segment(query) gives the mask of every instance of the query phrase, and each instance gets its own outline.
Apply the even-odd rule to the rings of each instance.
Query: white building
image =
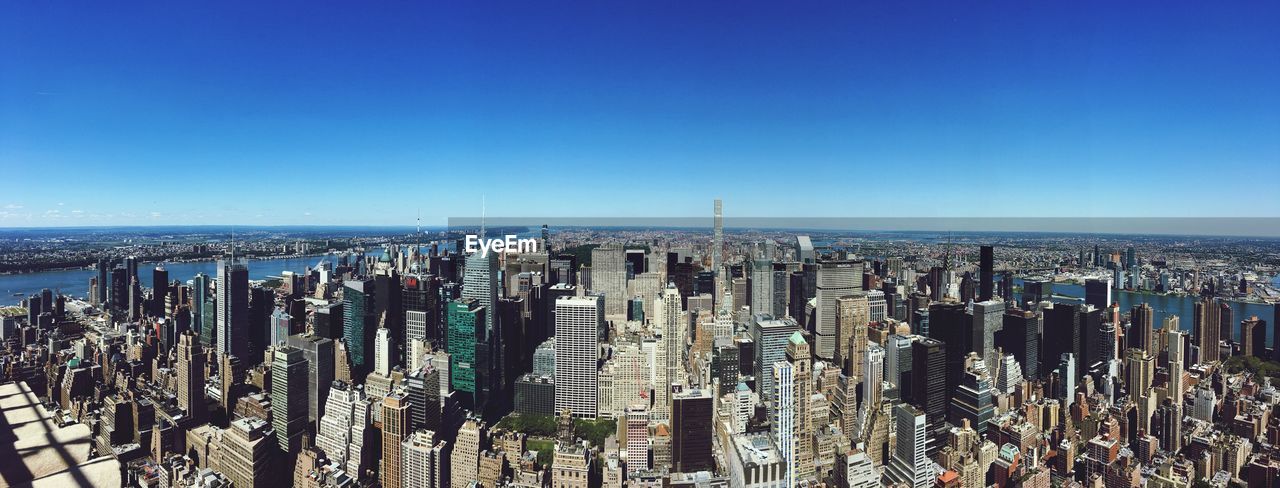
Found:
[[[797,468],[797,452],[798,444],[796,432],[795,382],[793,365],[785,361],[780,361],[773,364],[772,373],[774,380],[774,397],[776,404],[773,410],[772,427],[773,438],[784,464],[784,472],[782,477],[784,481],[784,486],[793,486],[796,480]]]
[[[392,353],[393,348],[390,330],[384,327],[380,327],[376,332],[374,343],[374,372],[383,376],[389,376],[391,371]]]
[[[408,487],[424,487],[435,488],[444,486],[444,455],[447,443],[443,441],[435,441],[433,432],[420,430],[413,433],[401,443],[402,454],[403,486]]]
[[[927,435],[925,414],[914,406],[905,403],[895,406],[894,411],[896,426],[896,443],[893,455],[886,469],[886,475],[892,482],[905,484],[917,488],[925,488],[933,486],[935,479],[931,461],[926,454]]]
[[[600,296],[581,297],[559,297],[555,304],[556,355],[555,370],[555,408],[557,412],[570,408],[574,417],[596,418],[598,411],[598,377],[597,364],[600,332],[604,318],[604,307]]]

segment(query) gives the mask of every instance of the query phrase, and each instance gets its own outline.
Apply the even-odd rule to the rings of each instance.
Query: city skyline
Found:
[[[485,200],[490,214],[579,215],[585,207],[600,216],[705,215],[707,198],[724,197],[730,214],[766,217],[874,215],[889,217],[1195,217],[1280,215],[1280,197],[1259,184],[1280,177],[1280,95],[1280,53],[1258,47],[1280,44],[1280,9],[1273,5],[1154,8],[1108,4],[1105,16],[1092,9],[1044,5],[933,6],[819,5],[807,10],[760,6],[730,10],[714,5],[597,6],[537,5],[410,5],[358,10],[335,6],[241,5],[185,8],[7,4],[0,8],[0,63],[18,67],[0,78],[0,162],[11,185],[0,201],[0,227],[179,224],[304,225],[382,225],[411,223],[420,209],[424,223],[477,212]],[[379,189],[375,199],[299,198],[304,193],[330,194],[347,184]],[[569,197],[538,198],[573,175]],[[1240,198],[1194,198],[1224,185]],[[622,186],[644,192],[642,203],[615,197]]]

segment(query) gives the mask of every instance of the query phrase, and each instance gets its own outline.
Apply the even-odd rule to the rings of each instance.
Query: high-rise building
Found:
[[[450,376],[453,389],[465,393],[474,398],[477,392],[477,364],[478,360],[476,347],[477,337],[483,335],[484,318],[489,310],[482,306],[478,300],[465,301],[455,300],[448,303],[446,317],[448,325],[447,347],[450,357]]]
[[[373,365],[373,340],[377,323],[374,314],[373,282],[366,280],[346,280],[344,284],[343,297],[343,336],[347,352],[348,360],[353,377],[363,378]]]
[[[361,388],[356,386],[349,386],[345,382],[335,381],[332,386],[324,414],[317,429],[316,445],[334,462],[343,467],[349,473],[360,474],[365,463],[363,449],[366,429],[373,418],[372,403]]]
[[[217,461],[217,470],[223,473],[232,484],[237,487],[257,488],[269,486],[271,479],[269,472],[274,459],[270,434],[272,427],[264,421],[256,417],[245,417],[231,422],[229,428],[221,431]]]
[[[750,284],[750,307],[753,314],[781,315],[773,309],[774,303],[774,290],[773,281],[774,275],[772,261],[765,259],[756,259],[751,261]]]
[[[1112,304],[1111,292],[1112,286],[1111,280],[1107,279],[1087,279],[1085,283],[1085,304],[1093,306],[1098,309],[1104,309]]]
[[[834,359],[839,345],[839,337],[844,328],[840,322],[838,300],[861,289],[861,278],[862,268],[861,263],[846,261],[829,261],[819,263],[816,271],[814,323],[814,353],[818,358]]]
[[[218,352],[244,358],[249,358],[249,295],[248,272],[246,265],[242,261],[232,260],[218,260],[217,273],[217,344]]]
[[[308,366],[302,350],[287,346],[275,349],[271,369],[271,410],[272,424],[280,450],[285,453],[296,454],[301,450],[302,435],[307,431],[308,407],[307,384]]]
[[[868,344],[867,350],[865,355],[861,387],[862,391],[862,402],[859,409],[858,416],[860,429],[858,434],[864,433],[866,429],[866,423],[874,412],[880,409],[884,389],[885,349],[873,342]]]
[[[486,437],[486,428],[484,423],[476,419],[467,419],[458,432],[450,458],[451,478],[451,486],[464,487],[468,485],[479,477],[479,460],[483,442]]]
[[[178,369],[177,374],[178,386],[177,390],[178,406],[184,410],[188,416],[195,419],[197,424],[205,419],[207,411],[205,400],[205,366],[208,358],[194,332],[187,331],[179,336],[177,349]]]
[[[1165,331],[1167,346],[1167,351],[1169,378],[1167,388],[1168,398],[1177,399],[1177,403],[1181,404],[1181,400],[1185,392],[1183,377],[1185,368],[1185,354],[1183,353],[1184,333],[1177,329]]]
[[[752,342],[754,346],[754,372],[757,391],[766,405],[776,404],[773,397],[775,392],[773,369],[773,363],[785,360],[788,337],[800,328],[793,319],[775,319],[761,315],[754,315],[751,327]]]
[[[932,338],[922,338],[912,343],[912,367],[910,376],[912,385],[911,403],[919,407],[928,417],[930,425],[940,428],[947,420],[948,400],[946,378],[947,344]]]
[[[444,486],[447,460],[443,459],[448,445],[444,440],[437,440],[434,432],[425,430],[417,430],[403,440],[401,444],[401,453],[403,477],[403,487],[439,488]]]
[[[170,286],[167,270],[162,266],[158,266],[153,269],[152,287],[153,291],[152,304],[150,312],[151,316],[156,317],[168,317],[166,299],[169,293]]]
[[[649,469],[649,433],[648,426],[650,418],[647,406],[642,403],[628,406],[625,411],[625,430],[624,449],[626,456],[627,474],[631,475]]]
[[[383,376],[389,376],[392,365],[392,354],[393,348],[391,331],[384,326],[378,328],[375,335],[374,346],[374,372]]]
[[[1261,358],[1265,358],[1266,333],[1266,320],[1260,320],[1257,316],[1253,316],[1248,319],[1242,320],[1240,325],[1241,331],[1241,354]]]
[[[1136,348],[1131,348],[1126,351],[1125,361],[1126,377],[1126,385],[1130,398],[1134,399],[1146,395],[1152,384],[1155,367],[1155,358],[1142,349]]]
[[[927,488],[933,486],[935,479],[932,468],[932,461],[926,456],[927,436],[926,413],[908,404],[900,404],[894,407],[894,415],[896,426],[896,441],[893,455],[885,472],[887,478],[893,482],[908,485],[914,488]]]
[[[555,358],[556,412],[570,410],[575,418],[596,418],[598,411],[598,383],[597,366],[600,332],[604,322],[604,306],[599,296],[563,297],[557,299],[555,319],[556,325]]]
[[[967,421],[973,430],[981,436],[986,432],[987,423],[994,415],[994,390],[992,386],[992,381],[984,362],[973,356],[954,395],[951,399],[950,414],[950,422],[954,425],[962,425]]]
[[[980,246],[980,262],[979,287],[978,302],[991,301],[994,297],[993,289],[994,283],[994,266],[993,247],[988,245]]]
[[[618,316],[625,315],[626,291],[626,263],[624,249],[620,244],[608,243],[592,249],[591,278],[591,288],[595,292],[603,295],[605,315],[610,316]]]
[[[796,330],[788,339],[786,351],[786,360],[793,366],[790,371],[795,419],[794,426],[796,445],[793,453],[795,460],[795,478],[797,482],[816,479],[815,474],[814,454],[810,440],[813,439],[816,429],[811,415],[812,373],[812,355],[811,348],[800,332]]]
[[[1018,363],[1022,365],[1024,376],[1028,378],[1039,378],[1040,325],[1043,320],[1041,313],[1014,308],[1007,309],[1003,317],[1003,327],[995,336],[996,345],[1008,354],[1012,354]]]
[[[1133,306],[1130,313],[1131,323],[1127,334],[1129,347],[1141,349],[1148,354],[1153,355],[1157,353],[1154,337],[1155,337],[1154,324],[1154,315],[1152,307],[1145,303]]]
[[[1200,353],[1200,363],[1205,364],[1219,361],[1220,324],[1219,326],[1220,313],[1213,299],[1207,297],[1195,302],[1193,309],[1193,328]]]
[[[972,308],[973,330],[975,337],[972,351],[978,353],[980,358],[985,362],[987,371],[994,371],[999,357],[994,346],[995,335],[1003,327],[1003,317],[1006,303],[997,299],[973,303]]]
[[[870,321],[870,303],[868,293],[856,291],[850,295],[842,296],[836,300],[837,316],[837,331],[834,355],[834,361],[845,375],[857,378],[862,376],[863,357],[867,346],[868,338],[868,329]]]
[[[325,337],[314,335],[293,335],[286,340],[287,344],[302,351],[308,367],[306,386],[308,397],[308,414],[309,422],[318,422],[323,417],[328,395],[336,377],[335,358],[335,344],[333,340]]]
[[[679,381],[683,370],[684,346],[687,327],[682,319],[682,308],[678,289],[672,284],[668,284],[655,308],[656,319],[661,337],[658,353],[662,359],[655,374],[654,385],[654,405],[651,415],[655,421],[664,423],[670,420],[670,406],[671,384]]]
[[[209,294],[210,282],[209,275],[202,273],[196,273],[195,277],[191,277],[191,329],[200,335],[200,341],[207,347],[214,345],[218,324],[212,317],[214,313],[214,302]]]
[[[714,408],[712,395],[708,390],[692,389],[673,396],[672,419],[672,455],[674,472],[691,473],[699,471],[709,471],[715,468],[712,449]]]
[[[796,424],[797,416],[795,401],[795,382],[793,365],[785,360],[772,363],[771,368],[774,406],[771,419],[773,438],[781,456],[784,468],[783,476],[784,486],[797,486],[799,482],[797,475],[797,449],[801,447]]]
[[[713,238],[711,254],[712,254],[712,272],[718,275],[722,266],[723,240],[723,227],[722,204],[721,199],[715,199],[714,203],[713,226]]]
[[[1071,353],[1063,353],[1060,357],[1058,368],[1058,391],[1054,393],[1064,408],[1068,408],[1075,402],[1076,382],[1076,371],[1078,367],[1076,360],[1075,355]]]
[[[404,481],[404,469],[402,443],[409,436],[410,412],[410,403],[406,395],[402,392],[393,392],[385,397],[381,406],[382,412],[382,432],[380,480],[383,488],[400,488]]]
[[[489,313],[482,317],[483,330],[487,336],[492,333],[497,318],[491,317],[497,299],[499,286],[497,253],[490,252],[483,256],[479,253],[474,253],[466,257],[463,281],[462,300],[467,301],[475,301]]]

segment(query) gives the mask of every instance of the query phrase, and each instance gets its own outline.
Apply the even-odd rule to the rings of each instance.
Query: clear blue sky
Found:
[[[723,197],[728,216],[1280,216],[1280,3],[1156,2],[799,2],[212,2],[198,7],[189,2],[47,2],[17,0],[0,3],[0,226],[156,224],[411,224],[419,207],[425,224],[442,224],[447,216],[476,215],[484,194],[490,216],[709,216],[713,197]]]

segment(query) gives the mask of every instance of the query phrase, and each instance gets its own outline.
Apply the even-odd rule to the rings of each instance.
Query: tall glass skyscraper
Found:
[[[249,354],[249,294],[248,271],[244,261],[232,260],[219,260],[217,270],[217,348],[220,353],[232,355],[241,358],[247,358]]]
[[[376,326],[376,319],[373,315],[374,311],[373,283],[370,281],[350,280],[345,282],[343,293],[343,302],[344,320],[343,335],[348,353],[348,360],[352,369],[353,377],[367,372],[371,362],[373,330]]]

